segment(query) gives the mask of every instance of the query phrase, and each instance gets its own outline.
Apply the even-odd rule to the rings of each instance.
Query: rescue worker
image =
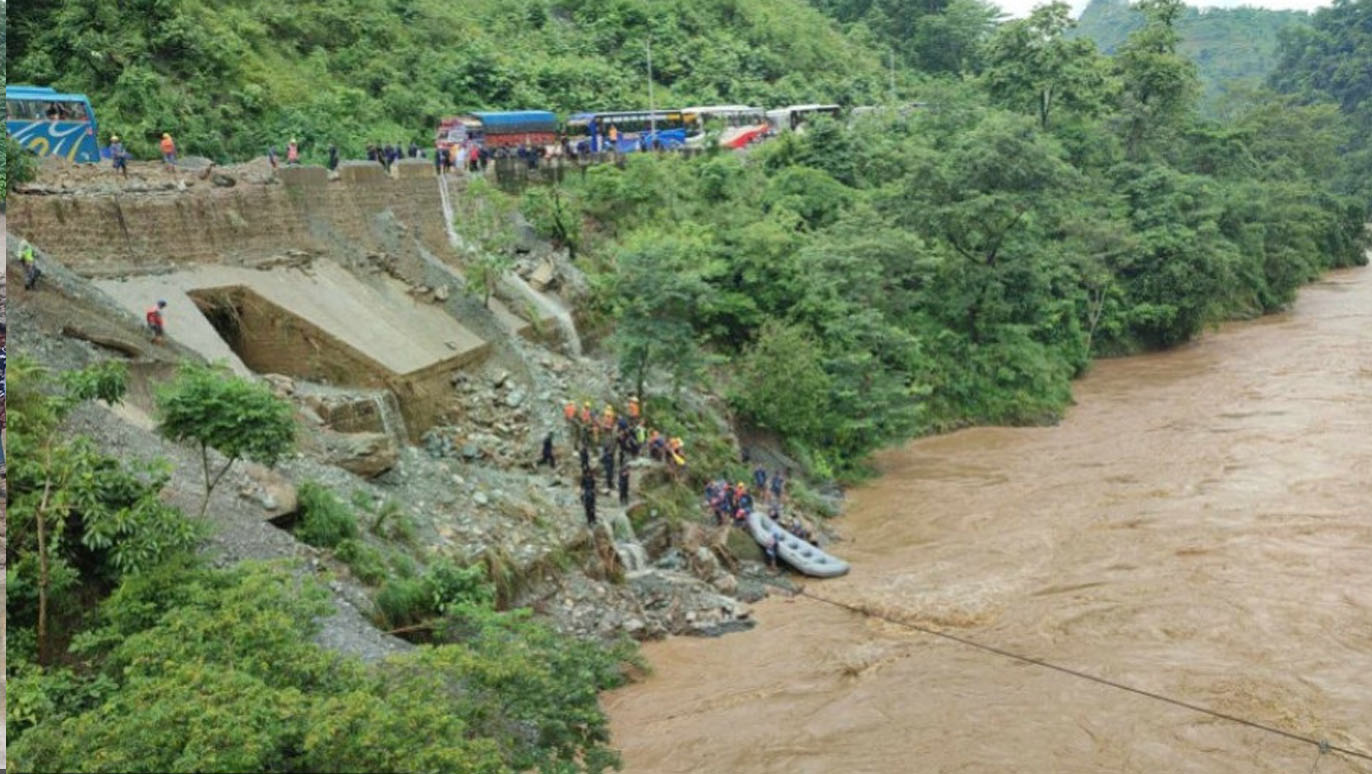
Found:
[[[596,495],[593,475],[588,467],[583,473],[582,486],[582,500],[585,512],[587,523],[589,527],[594,527],[596,523]]]
[[[614,476],[614,459],[613,448],[610,444],[606,444],[602,451],[600,461],[605,477],[605,482],[606,488],[612,491],[615,483]]]
[[[621,465],[618,476],[618,481],[619,501],[622,506],[627,506],[629,501],[630,474],[627,466]]]
[[[331,171],[335,171],[339,164],[339,152],[336,144],[331,143],[328,152],[328,169]]]
[[[549,431],[546,435],[543,441],[542,450],[542,454],[539,465],[547,464],[550,468],[556,468],[556,463],[553,448],[553,432]]]
[[[287,147],[286,158],[288,165],[297,165],[300,163],[298,145],[296,139],[292,138],[289,142]]]
[[[173,170],[176,160],[176,146],[170,134],[164,132],[159,145],[163,158],[168,170]]]
[[[580,435],[578,430],[577,417],[577,407],[573,401],[568,401],[564,404],[563,411],[564,417],[568,426],[569,438],[573,439],[574,443],[578,442]]]
[[[628,404],[628,414],[631,420],[635,423],[637,423],[640,417],[641,409],[638,398],[635,396],[630,396]]]
[[[41,274],[41,272],[36,265],[33,245],[25,239],[20,242],[19,255],[24,274],[24,286],[26,290],[32,290]]]
[[[153,335],[152,342],[155,344],[161,344],[164,333],[164,317],[162,311],[167,305],[166,300],[158,300],[155,306],[148,309],[145,316],[146,322]]]

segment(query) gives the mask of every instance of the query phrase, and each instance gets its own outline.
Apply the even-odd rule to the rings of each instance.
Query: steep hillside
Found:
[[[1303,12],[1242,8],[1227,9],[1187,7],[1177,24],[1181,39],[1180,51],[1196,63],[1204,92],[1204,102],[1212,104],[1235,84],[1259,85],[1272,71],[1278,62],[1277,48],[1280,31],[1292,26],[1308,24],[1309,16]],[[1145,18],[1125,0],[1092,0],[1081,15],[1074,35],[1092,38],[1105,53],[1113,53],[1130,33],[1144,26]]]
[[[645,43],[651,38],[657,104],[735,102],[767,105],[817,101],[861,102],[886,85],[879,58],[839,33],[834,22],[801,0],[474,0],[458,3],[435,0],[305,0],[301,2],[176,0],[123,4],[76,0],[50,0],[17,7],[11,18],[10,79],[88,93],[106,130],[120,133],[135,153],[148,154],[163,130],[175,131],[186,151],[219,158],[261,154],[267,145],[298,137],[307,158],[321,158],[328,143],[336,142],[345,153],[359,154],[367,141],[427,140],[439,116],[466,109],[543,108],[564,111],[587,108],[631,109],[648,106]]]

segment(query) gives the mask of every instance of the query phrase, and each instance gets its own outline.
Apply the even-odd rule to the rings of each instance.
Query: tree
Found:
[[[824,354],[819,344],[802,328],[768,319],[758,332],[756,342],[744,352],[738,372],[734,395],[734,404],[755,423],[775,430],[784,437],[791,437],[811,443],[818,441],[825,427],[831,384],[823,366]]]
[[[111,361],[62,375],[56,382],[28,359],[19,359],[8,369],[10,453],[8,475],[8,540],[6,547],[10,580],[8,589],[11,626],[26,626],[31,620],[36,630],[36,659],[41,666],[50,662],[54,650],[50,628],[54,607],[63,607],[77,589],[115,582],[124,575],[145,570],[171,554],[192,548],[199,534],[179,513],[163,504],[158,496],[168,477],[164,469],[126,465],[95,450],[88,439],[64,437],[58,430],[63,420],[80,404],[96,399],[112,406],[123,398],[126,372],[120,363]]]
[[[514,206],[499,190],[483,179],[469,181],[464,195],[460,197],[459,215],[454,224],[463,241],[464,274],[469,292],[483,299],[483,305],[489,308],[489,302],[501,279],[515,265],[510,254],[515,241],[513,222]]]
[[[699,234],[669,235],[658,232],[647,232],[621,248],[616,257],[612,305],[617,323],[610,342],[619,356],[621,371],[632,376],[638,397],[646,401],[646,382],[650,373],[659,368],[668,372],[677,386],[692,378],[700,366],[702,357],[693,327],[700,301],[706,290],[697,268],[710,248],[706,239]]]
[[[1185,7],[1180,0],[1141,0],[1138,6],[1148,20],[1143,27],[1131,34],[1114,59],[1115,71],[1121,82],[1120,106],[1127,156],[1134,161],[1140,159],[1150,141],[1174,133],[1191,115],[1200,88],[1194,62],[1176,53],[1180,38],[1176,28],[1177,20]]]
[[[581,244],[584,213],[580,203],[573,193],[555,181],[547,187],[533,186],[524,191],[521,209],[535,229],[543,236],[553,241],[554,247],[566,247],[570,260],[576,260]]]
[[[1028,18],[1007,23],[998,29],[988,45],[985,81],[989,95],[1002,105],[1036,115],[1041,130],[1049,128],[1051,118],[1058,107],[1090,115],[1103,109],[1109,86],[1104,60],[1089,39],[1068,39],[1065,34],[1074,24],[1070,16],[1070,7],[1062,1],[1036,7]]]
[[[0,185],[0,195],[6,198],[0,200],[2,206],[9,193],[17,184],[33,180],[36,173],[36,166],[33,155],[20,147],[18,143],[11,138],[6,130],[5,141],[6,147],[4,168],[1,172],[4,176],[3,185]]]
[[[268,386],[235,376],[220,367],[189,364],[182,367],[175,380],[157,392],[158,432],[175,441],[193,441],[200,446],[205,491],[199,515],[204,517],[213,490],[237,460],[248,459],[269,466],[274,465],[292,446],[294,430],[291,408],[286,402],[275,397]],[[212,474],[209,449],[215,449],[227,458],[221,469]]]

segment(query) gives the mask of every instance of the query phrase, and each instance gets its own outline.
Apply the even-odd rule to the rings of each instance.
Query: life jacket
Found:
[[[592,418],[590,410],[588,407],[582,407],[580,417],[582,422],[589,425],[592,421]]]
[[[146,313],[146,320],[149,325],[163,325],[163,320],[162,315],[159,309],[155,306],[149,308]]]
[[[296,145],[292,144],[288,146],[287,155],[287,160],[293,162],[298,160],[298,149]]]
[[[564,415],[567,420],[570,421],[574,420],[576,415],[576,407],[574,403],[569,402],[564,407]]]
[[[161,140],[160,147],[162,153],[167,154],[175,153],[175,146],[173,140],[169,137]]]
[[[630,417],[637,419],[640,414],[640,407],[639,403],[635,398],[629,401],[628,412]]]
[[[31,244],[25,243],[20,253],[20,258],[22,263],[29,264],[33,263],[35,259],[34,256],[33,247]]]

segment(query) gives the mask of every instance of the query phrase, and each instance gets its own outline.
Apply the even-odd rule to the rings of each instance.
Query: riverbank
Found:
[[[1076,387],[1076,405],[1055,428],[976,428],[924,439],[876,456],[882,477],[852,492],[837,551],[854,564],[851,576],[810,587],[839,600],[1354,749],[1372,747],[1372,696],[1363,677],[1372,672],[1372,521],[1365,506],[1372,455],[1364,430],[1372,424],[1367,322],[1372,316],[1372,275],[1363,269],[1336,272],[1303,291],[1293,311],[1223,328],[1175,351],[1100,362]],[[756,606],[757,629],[716,641],[673,639],[644,648],[656,674],[605,698],[628,771],[904,771],[917,761],[921,770],[1120,771],[1308,771],[1317,751],[1306,745],[935,639],[802,599],[771,599]],[[1319,771],[1368,771],[1357,762],[1329,754]]]

